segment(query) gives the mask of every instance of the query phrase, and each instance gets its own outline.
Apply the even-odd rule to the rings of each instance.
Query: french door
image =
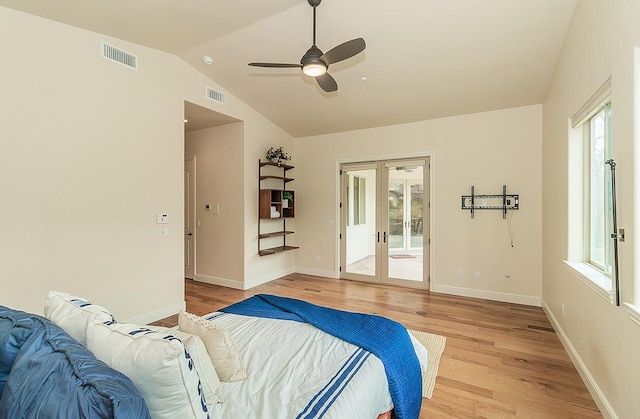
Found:
[[[343,164],[341,168],[341,205],[340,278],[379,283],[385,283],[411,287],[428,288],[429,268],[429,157],[420,159],[379,161],[363,163]]]

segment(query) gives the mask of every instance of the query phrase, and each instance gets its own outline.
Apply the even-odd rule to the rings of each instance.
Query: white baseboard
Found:
[[[181,303],[175,304],[143,315],[132,318],[126,320],[125,323],[140,324],[149,324],[154,322],[176,314],[186,309],[186,302],[184,301]]]
[[[201,282],[242,290],[246,290],[290,274],[294,272],[293,268],[274,272],[267,275],[252,279],[248,279],[243,282],[241,282],[224,278],[210,276],[198,274],[194,275],[194,280]]]
[[[245,289],[242,282],[237,281],[224,278],[216,277],[206,275],[198,274],[194,274],[194,280],[200,282],[227,287],[228,288],[243,290]]]
[[[293,268],[288,268],[283,270],[272,272],[270,274],[261,276],[261,277],[246,280],[244,285],[244,289],[246,290],[262,284],[267,283],[274,280],[290,274],[295,272]]]
[[[605,418],[618,419],[618,416],[604,394],[593,376],[582,359],[557,320],[549,306],[542,299],[542,307],[550,321],[555,331],[577,370],[598,407]]]
[[[490,291],[473,289],[435,284],[431,284],[431,291],[448,294],[486,299],[496,301],[507,302],[516,304],[520,304],[539,307],[541,306],[541,298],[539,297],[505,293]]]
[[[296,267],[295,272],[298,273],[309,275],[325,277],[330,278],[337,279],[340,277],[333,271],[313,269],[308,268]]]

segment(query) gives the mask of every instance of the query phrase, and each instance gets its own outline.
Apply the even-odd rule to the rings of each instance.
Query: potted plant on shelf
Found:
[[[279,165],[284,161],[291,160],[291,156],[286,153],[283,146],[277,147],[270,147],[266,154],[266,158],[269,162],[276,163]]]
[[[282,208],[289,208],[289,200],[293,201],[293,193],[289,191],[284,191],[282,195]]]

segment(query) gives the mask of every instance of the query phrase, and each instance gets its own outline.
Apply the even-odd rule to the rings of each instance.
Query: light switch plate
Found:
[[[156,217],[156,223],[159,224],[168,224],[169,222],[169,215],[165,213],[158,213]]]

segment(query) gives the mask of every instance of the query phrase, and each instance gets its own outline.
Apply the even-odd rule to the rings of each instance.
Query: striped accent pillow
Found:
[[[101,306],[93,304],[84,298],[75,296],[65,293],[52,290],[48,293],[44,308],[44,316],[60,327],[72,337],[83,345],[86,343],[85,335],[87,326],[90,322],[97,321],[101,323],[112,323],[116,321],[113,316],[108,310]]]
[[[129,324],[112,324],[90,323],[86,335],[87,346],[99,360],[128,376],[136,386],[145,400],[151,416],[155,419],[210,419],[202,386],[192,358],[180,339],[169,333],[158,333],[144,326]]]

